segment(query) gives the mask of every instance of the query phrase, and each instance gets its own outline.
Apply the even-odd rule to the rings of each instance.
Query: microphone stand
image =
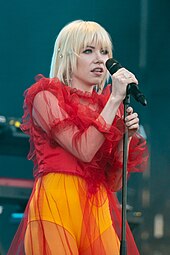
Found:
[[[121,232],[120,251],[120,255],[125,255],[127,254],[126,239],[126,225],[127,217],[126,213],[127,197],[127,166],[128,148],[128,132],[126,128],[125,131],[123,138],[123,160],[122,179],[122,219]],[[123,102],[124,104],[124,121],[128,113],[126,111],[130,103],[129,85],[128,84],[126,92],[126,96]]]

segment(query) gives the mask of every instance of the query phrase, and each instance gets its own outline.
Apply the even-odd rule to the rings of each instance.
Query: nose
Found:
[[[99,52],[101,51],[97,51],[95,55],[95,60],[93,61],[97,64],[104,64],[104,59],[103,61],[102,54]]]

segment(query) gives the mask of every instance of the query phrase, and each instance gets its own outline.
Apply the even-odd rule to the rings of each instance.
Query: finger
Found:
[[[133,73],[124,68],[119,69],[116,73],[114,73],[113,77],[115,74],[115,76],[123,78],[121,79],[127,82],[127,83],[131,83],[133,82],[137,84],[138,84],[138,80],[137,79]]]
[[[134,114],[128,115],[125,119],[126,124],[127,123],[133,121],[137,120],[135,121],[138,122],[139,122],[138,114],[136,113],[132,113]]]
[[[126,122],[136,118],[138,118],[138,114],[136,113],[131,113],[133,114],[129,114],[125,119]]]
[[[139,128],[139,124],[135,124],[133,125],[129,127],[128,126],[128,130],[136,130],[136,132]]]
[[[135,77],[131,77],[127,79],[128,84],[133,83],[137,84],[138,86],[138,81]]]
[[[138,126],[139,124],[139,118],[136,118],[131,120],[127,122],[126,121],[126,126],[129,127],[130,127],[137,124]]]
[[[130,77],[125,77],[125,75],[123,74],[116,74],[116,73],[111,77],[114,79],[116,79],[126,84],[128,84],[133,83],[138,84],[138,80],[134,77],[128,76]]]
[[[132,107],[128,107],[126,110],[126,111],[128,114],[132,114],[133,112],[133,108]]]

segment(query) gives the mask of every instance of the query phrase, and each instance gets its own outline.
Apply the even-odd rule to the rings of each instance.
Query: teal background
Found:
[[[67,23],[76,19],[93,20],[99,22],[110,33],[113,40],[115,58],[124,66],[136,74],[139,80],[141,91],[146,95],[148,102],[148,107],[143,107],[132,100],[132,104],[139,114],[142,125],[146,133],[150,154],[148,174],[144,175],[139,174],[132,177],[129,182],[130,193],[129,198],[134,210],[141,210],[144,218],[142,225],[135,232],[136,239],[142,254],[166,255],[170,253],[170,231],[168,227],[170,206],[170,169],[169,122],[169,108],[170,86],[169,82],[170,36],[169,30],[170,24],[170,1],[166,0],[122,0],[118,1],[110,0],[73,1],[37,0],[27,0],[4,1],[0,0],[0,7],[0,103],[0,115],[18,118],[22,116],[23,93],[34,81],[34,77],[40,73],[48,76],[55,38],[62,27]],[[0,155],[0,176],[16,178],[32,178],[32,163],[27,161],[25,157],[18,157],[10,155]],[[0,217],[0,245],[1,253],[5,254],[17,226],[18,225],[10,222],[10,214],[17,209],[14,205],[5,205],[4,210]],[[162,214],[164,218],[164,236],[157,239],[153,236],[154,218],[155,214]],[[149,205],[143,206],[142,194],[143,190],[148,190],[150,197]]]

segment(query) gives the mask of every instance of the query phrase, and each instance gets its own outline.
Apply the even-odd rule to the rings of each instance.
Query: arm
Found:
[[[65,111],[60,107],[57,98],[53,94],[48,91],[42,91],[37,94],[34,99],[33,106],[32,115],[35,123],[43,129],[47,134],[52,133],[54,139],[62,146],[70,152],[75,156],[84,161],[90,162],[105,140],[104,133],[108,133],[120,104],[125,96],[126,87],[129,82],[135,82],[135,79],[124,79],[121,73],[125,70],[122,68],[115,73],[112,77],[113,79],[112,92],[106,104],[101,113],[96,120],[95,124],[90,126],[84,131],[80,131],[77,126],[72,123],[66,126],[59,132],[56,131],[57,129],[57,122],[64,122],[66,123],[69,117]],[[102,128],[100,129],[96,123],[101,127],[104,122],[105,130],[104,132]],[[55,122],[56,126],[54,127]]]
[[[139,128],[139,121],[138,114],[133,112],[133,108],[128,106],[127,111],[128,115],[125,120],[125,124],[127,129],[128,135],[128,152],[127,173],[129,174],[132,172],[141,172],[145,170],[147,166],[148,154],[147,146],[146,145],[146,141],[136,132]],[[123,140],[120,140],[117,151],[114,151],[114,147],[110,156],[110,160],[108,160],[106,175],[107,179],[111,186],[113,191],[117,191],[121,189],[122,185],[122,164],[121,164],[123,157]],[[115,158],[119,159],[121,161],[115,161]]]
[[[83,132],[80,131],[77,126],[72,123],[62,130],[58,132],[53,129],[53,139],[64,148],[81,160],[86,162],[90,162],[105,140],[104,134],[101,133],[97,128],[92,125]],[[41,127],[45,132],[49,134],[51,132],[51,128],[54,122],[58,121],[58,122],[67,120],[69,116],[59,105],[58,99],[54,95],[48,91],[41,91],[35,96],[33,104],[33,109],[32,113],[35,124]],[[109,126],[112,124],[121,100],[115,99],[110,97],[106,105],[103,110],[99,116],[98,121],[101,117]]]

